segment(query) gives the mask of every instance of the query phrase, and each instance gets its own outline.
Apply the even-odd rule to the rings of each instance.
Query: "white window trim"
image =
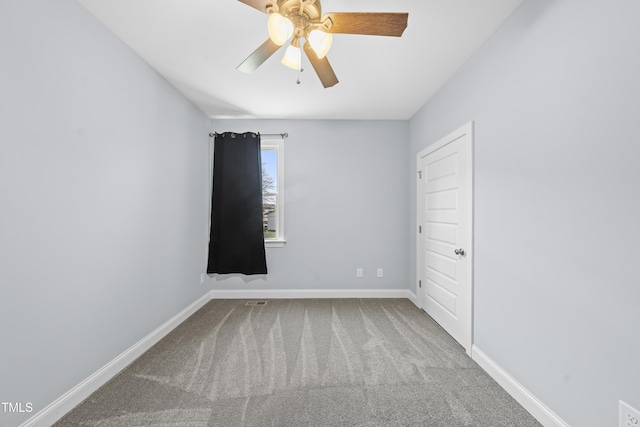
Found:
[[[278,211],[277,225],[278,233],[276,238],[270,239],[264,239],[265,247],[268,248],[282,247],[286,244],[285,233],[285,228],[284,219],[285,215],[284,190],[284,139],[280,138],[273,139],[269,138],[261,138],[261,150],[266,149],[278,151],[277,184],[277,203]]]

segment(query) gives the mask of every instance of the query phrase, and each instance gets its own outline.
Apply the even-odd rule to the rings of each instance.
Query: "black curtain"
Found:
[[[212,203],[208,266],[207,274],[218,273],[267,274],[263,229],[262,178],[260,138],[259,134],[249,132],[245,133],[228,132],[215,135]]]

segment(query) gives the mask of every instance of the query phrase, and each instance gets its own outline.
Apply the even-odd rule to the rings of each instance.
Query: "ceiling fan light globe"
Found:
[[[308,39],[311,46],[318,57],[320,59],[324,58],[327,54],[331,46],[333,37],[332,34],[316,29],[310,32]]]
[[[295,70],[300,69],[300,48],[292,45],[287,47],[287,48],[284,56],[282,60],[282,64],[286,66]]]
[[[292,36],[294,28],[293,23],[287,18],[278,13],[271,13],[268,20],[268,32],[270,37],[273,42],[280,46],[284,45],[288,39]]]

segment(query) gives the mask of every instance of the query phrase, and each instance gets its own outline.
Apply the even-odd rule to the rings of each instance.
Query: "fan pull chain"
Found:
[[[301,83],[300,78],[300,73],[304,71],[302,67],[301,60],[301,49],[299,49],[298,52],[299,59],[298,64],[297,82],[295,82],[299,85]]]
[[[301,67],[298,71],[298,75],[297,82],[295,83],[300,84],[301,82],[300,77],[300,73],[304,71],[303,67],[302,69]]]

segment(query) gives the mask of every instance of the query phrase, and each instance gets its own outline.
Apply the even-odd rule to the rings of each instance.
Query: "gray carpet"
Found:
[[[537,422],[468,357],[462,348],[433,321],[409,301],[402,299],[320,299],[316,300],[269,300],[265,306],[245,306],[246,300],[212,300],[126,369],[59,421],[55,426],[161,426],[165,427],[250,426],[540,426]]]

